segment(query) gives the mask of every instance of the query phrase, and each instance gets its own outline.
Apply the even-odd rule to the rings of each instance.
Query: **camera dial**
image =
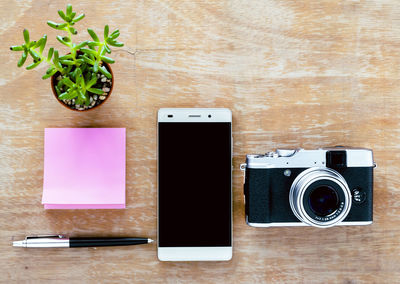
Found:
[[[345,179],[339,173],[332,169],[328,168],[310,168],[299,174],[294,181],[291,187],[289,195],[289,200],[291,208],[295,216],[301,221],[309,225],[322,228],[331,227],[345,219],[349,212],[351,207],[351,193]]]

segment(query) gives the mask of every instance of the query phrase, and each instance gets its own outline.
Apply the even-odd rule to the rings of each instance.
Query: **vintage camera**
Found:
[[[242,164],[241,168],[245,173],[244,189],[246,221],[248,225],[256,227],[287,226],[304,226],[308,225],[323,228],[339,225],[366,225],[372,223],[373,207],[373,170],[375,166],[371,149],[334,147],[315,150],[296,149],[298,150],[281,149],[261,155],[247,155],[246,164]]]

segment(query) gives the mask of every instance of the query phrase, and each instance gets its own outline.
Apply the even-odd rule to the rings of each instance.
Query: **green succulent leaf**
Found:
[[[72,65],[70,66],[75,65],[74,61],[68,60],[67,60],[60,60],[60,63],[64,65]]]
[[[58,13],[61,18],[65,21],[67,21],[67,17],[66,16],[62,10],[58,10]]]
[[[81,48],[80,51],[85,52],[83,53],[97,55],[97,52],[94,50],[85,48]]]
[[[60,23],[57,29],[62,30],[69,25],[66,23],[62,23],[61,25]]]
[[[47,35],[45,35],[37,41],[35,45],[35,48],[39,47],[40,49],[39,48],[39,53],[42,54],[46,44],[47,40]]]
[[[79,50],[88,44],[88,41],[85,41],[81,43],[77,45],[76,45],[75,49],[78,50]]]
[[[35,62],[39,61],[40,59],[40,58],[39,54],[35,51],[31,49],[28,50],[28,51],[30,55],[31,55]]]
[[[103,45],[100,50],[100,56],[106,55],[105,54],[106,52],[105,45]]]
[[[89,42],[88,43],[88,47],[94,50],[96,46],[100,46],[103,44],[99,42],[95,42],[91,41]]]
[[[67,68],[64,68],[65,72],[64,70],[65,74],[71,73],[69,72],[71,71],[73,66],[67,66]]]
[[[68,37],[56,36],[58,37],[56,37],[59,42],[69,47],[71,46],[70,42],[69,44],[70,40]]]
[[[61,23],[63,24],[56,23],[52,21],[47,21],[47,24],[51,27],[58,30],[62,30],[69,25],[67,24],[69,23]]]
[[[101,95],[104,93],[101,89],[93,88],[88,88],[87,90],[92,93],[96,94]]]
[[[66,77],[61,80],[63,84],[71,88],[75,87],[76,86],[69,77]]]
[[[120,34],[120,33],[119,29],[117,29],[111,33],[109,37],[112,39],[116,39]]]
[[[102,61],[110,64],[115,63],[115,59],[114,61],[112,58],[105,56],[101,56],[101,59]]]
[[[25,48],[21,45],[19,46],[12,46],[11,45],[10,50],[15,51],[23,51],[24,49]]]
[[[26,47],[29,49],[30,48],[36,48],[36,41],[32,41],[27,44],[26,43]]]
[[[68,95],[71,93],[65,92],[63,93],[62,93],[57,97],[61,100],[63,100],[68,99]]]
[[[84,101],[79,97],[76,91],[73,91],[77,94],[76,95],[75,101],[76,105],[83,105]]]
[[[63,69],[63,67],[59,61],[59,55],[57,50],[55,50],[54,53],[53,62],[58,68],[59,69]]]
[[[104,30],[104,39],[108,38],[109,30],[109,26],[107,25],[105,25]]]
[[[95,63],[95,61],[91,59],[84,55],[82,57],[85,62],[91,65],[94,65]]]
[[[75,23],[81,20],[85,17],[85,14],[80,14],[80,15],[73,19],[73,23]]]
[[[41,38],[32,45],[31,46],[32,48],[36,48],[40,47],[40,46],[42,43],[43,39]]]
[[[70,47],[70,51],[71,51],[72,58],[76,58],[77,57],[77,53],[76,46],[75,44],[71,43],[72,47]]]
[[[76,74],[76,69],[73,69],[75,70],[69,73],[68,74],[69,78],[74,78],[75,80]]]
[[[28,44],[30,42],[29,37],[29,31],[26,29],[24,29],[23,32],[24,39],[26,44]]]
[[[72,12],[72,5],[70,4],[68,4],[66,10],[67,17],[68,16],[70,16]]]
[[[73,99],[77,97],[77,95],[75,91],[71,91],[69,92],[65,92],[59,95],[58,98],[61,100],[69,100]]]
[[[85,88],[84,81],[82,77],[77,77],[77,80],[76,85],[81,88],[83,89]]]
[[[108,38],[112,40],[116,40],[116,37],[117,39],[120,34],[119,30],[117,33],[113,34],[111,34]]]
[[[78,95],[79,99],[82,99],[80,100],[85,101],[87,97],[85,93],[80,89],[78,89]]]
[[[93,67],[93,72],[97,73],[99,68],[99,64],[98,66],[99,62],[97,61],[95,61]]]
[[[51,67],[46,70],[46,74],[49,74],[54,70],[58,71],[53,67]]]
[[[112,45],[110,44],[116,41],[114,40],[109,37],[109,39],[108,37],[105,41],[108,45]]]
[[[47,24],[51,27],[55,29],[59,29],[58,28],[60,24],[56,23],[52,21],[47,21]]]
[[[69,27],[69,31],[74,35],[76,35],[78,33],[76,29],[72,27]]]
[[[22,55],[18,62],[17,66],[20,67],[24,64],[27,58],[28,53],[27,52],[26,50],[25,50]]]
[[[86,98],[85,103],[86,106],[89,106],[90,104],[90,97],[85,94]]]
[[[118,42],[110,38],[109,38],[105,41],[110,45],[116,47],[122,47],[124,44],[122,42]]]
[[[41,62],[40,60],[35,62],[34,62],[27,66],[26,69],[29,70],[33,69],[38,66]]]
[[[70,54],[66,54],[68,55],[65,55],[61,57],[59,57],[59,60],[64,60],[73,59],[73,56]]]
[[[117,47],[123,47],[124,45],[125,44],[121,42],[118,42],[114,43],[114,46]]]
[[[73,17],[74,18],[76,14],[76,12],[72,12],[68,18],[69,20],[68,19],[69,22],[72,21]]]
[[[92,38],[94,41],[99,42],[100,42],[100,41],[97,35],[94,31],[93,29],[88,28],[87,30],[89,34]]]
[[[56,73],[57,73],[57,69],[53,68],[51,68],[49,69],[53,71],[49,72],[45,72],[47,73],[42,77],[42,79],[46,79],[51,77],[52,76]]]
[[[99,66],[99,71],[108,78],[111,79],[112,77],[111,73],[109,73],[107,69],[103,66],[101,66],[100,68]]]
[[[81,84],[82,80],[83,80],[82,73],[81,69],[80,68],[76,68],[75,75],[76,84],[79,84],[77,85]]]
[[[60,80],[58,81],[56,86],[59,88],[63,87],[64,86],[64,82],[63,84],[62,80]]]
[[[54,87],[58,96],[61,94],[60,88],[56,85]],[[61,83],[61,81],[58,82]]]
[[[48,52],[47,60],[50,61],[53,55],[54,49],[55,48],[51,47]]]
[[[104,45],[106,52],[110,54],[111,52],[110,48],[107,46],[107,44]]]
[[[54,51],[54,56],[53,60],[54,62],[58,62],[59,60],[59,54],[57,50]]]
[[[97,80],[97,76],[95,74],[86,84],[87,89],[91,88],[95,83],[96,85]]]
[[[46,45],[47,41],[47,35],[45,34],[42,38],[43,40],[40,46],[40,54],[42,54]]]

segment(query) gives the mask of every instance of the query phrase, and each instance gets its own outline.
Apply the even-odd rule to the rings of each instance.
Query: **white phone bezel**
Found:
[[[159,240],[158,236],[159,232],[158,227],[158,216],[159,212],[158,208],[158,192],[157,195],[157,237],[158,259],[161,261],[226,261],[232,259],[232,245],[227,247],[159,247]],[[230,110],[225,108],[161,108],[158,112],[157,132],[158,130],[158,122],[207,122],[211,123],[216,122],[228,122],[232,123],[232,114]],[[233,227],[232,204],[232,179],[231,182],[231,226],[232,230],[231,235],[231,244],[233,244]],[[159,168],[157,159],[157,193],[158,191],[158,172]],[[231,136],[232,145],[231,146],[231,155],[232,157],[233,146],[233,141]],[[158,132],[157,134],[157,152],[158,150]]]

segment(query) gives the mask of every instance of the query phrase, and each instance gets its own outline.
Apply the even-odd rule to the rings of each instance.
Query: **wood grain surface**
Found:
[[[400,283],[400,271],[400,6],[397,0],[230,1],[121,1],[70,1],[78,12],[86,12],[86,18],[77,25],[77,40],[88,39],[86,28],[90,27],[99,33],[107,22],[112,30],[119,27],[125,47],[113,50],[115,85],[112,97],[101,108],[85,113],[77,113],[61,107],[51,94],[50,81],[40,79],[47,67],[42,66],[32,71],[17,68],[18,54],[9,51],[9,46],[23,42],[22,29],[29,28],[32,39],[48,34],[48,46],[60,46],[56,39],[57,32],[46,25],[46,20],[58,20],[57,10],[65,7],[65,1],[0,0],[0,73],[0,282],[59,282],[74,283],[91,282],[186,283]],[[156,203],[157,197],[156,164],[156,111],[162,107],[228,107],[233,113],[234,157],[234,256],[230,262],[164,263],[157,261],[155,244],[132,247],[30,250],[11,247],[11,242],[28,234],[65,233],[72,236],[93,235],[109,236],[134,235],[156,238]],[[307,227],[258,229],[247,226],[244,217],[242,175],[238,165],[244,161],[246,153],[262,153],[280,147],[303,147],[309,149],[333,145],[344,145],[373,148],[377,165],[375,173],[374,224],[370,226],[321,229]],[[43,175],[43,136],[45,127],[127,127],[127,210],[63,210],[45,211],[41,203]]]

